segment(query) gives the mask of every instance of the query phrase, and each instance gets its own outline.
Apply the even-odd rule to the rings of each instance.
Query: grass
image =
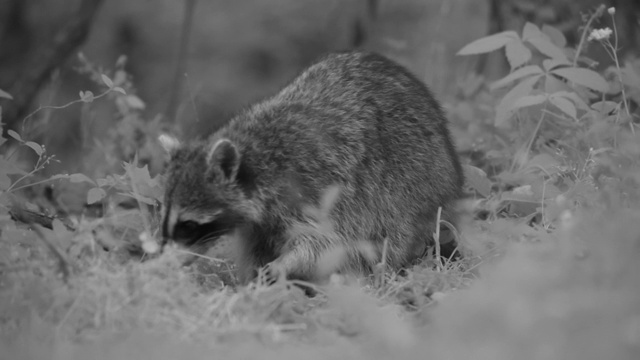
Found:
[[[124,262],[106,254],[85,255],[66,284],[43,246],[8,248],[4,241],[3,258],[15,255],[11,252],[23,249],[29,253],[17,255],[23,268],[3,269],[0,293],[0,341],[5,359],[159,359],[250,358],[283,359],[303,356],[312,358],[397,359],[425,358],[468,359],[556,358],[567,359],[635,359],[640,352],[640,240],[640,211],[632,210],[607,211],[592,210],[564,219],[561,227],[547,238],[530,241],[508,241],[496,251],[490,251],[472,272],[462,270],[478,257],[450,264],[440,271],[424,264],[409,270],[406,276],[387,277],[383,285],[364,285],[347,278],[336,277],[313,299],[291,284],[279,283],[270,287],[258,284],[237,288],[199,284],[187,270],[179,266],[179,254],[175,251],[142,263]],[[491,231],[475,231],[471,223],[465,231],[466,241],[482,244],[488,239],[499,240]]]

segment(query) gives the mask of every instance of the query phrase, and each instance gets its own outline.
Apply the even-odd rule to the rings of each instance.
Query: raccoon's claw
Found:
[[[286,275],[284,270],[277,263],[273,262],[266,265],[263,270],[264,282],[268,285],[272,285],[278,281],[282,277],[283,279]]]

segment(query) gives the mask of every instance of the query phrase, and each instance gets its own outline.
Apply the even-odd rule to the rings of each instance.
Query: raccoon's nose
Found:
[[[169,241],[169,238],[165,236],[164,237],[164,233],[161,239],[161,242],[160,243],[161,249],[165,247],[166,243],[167,245]]]

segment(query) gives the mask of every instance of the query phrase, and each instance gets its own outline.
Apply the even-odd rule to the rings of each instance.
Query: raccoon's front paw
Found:
[[[272,285],[282,278],[283,281],[286,277],[286,271],[283,266],[279,263],[274,261],[266,265],[263,269],[262,275],[264,283],[268,285]]]

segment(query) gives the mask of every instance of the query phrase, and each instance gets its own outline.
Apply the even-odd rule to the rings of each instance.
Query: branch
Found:
[[[13,220],[26,224],[37,224],[45,228],[49,229],[53,229],[53,221],[57,219],[61,221],[65,226],[68,230],[73,231],[74,227],[68,220],[59,218],[30,210],[19,204],[15,204],[9,209],[9,214]]]

